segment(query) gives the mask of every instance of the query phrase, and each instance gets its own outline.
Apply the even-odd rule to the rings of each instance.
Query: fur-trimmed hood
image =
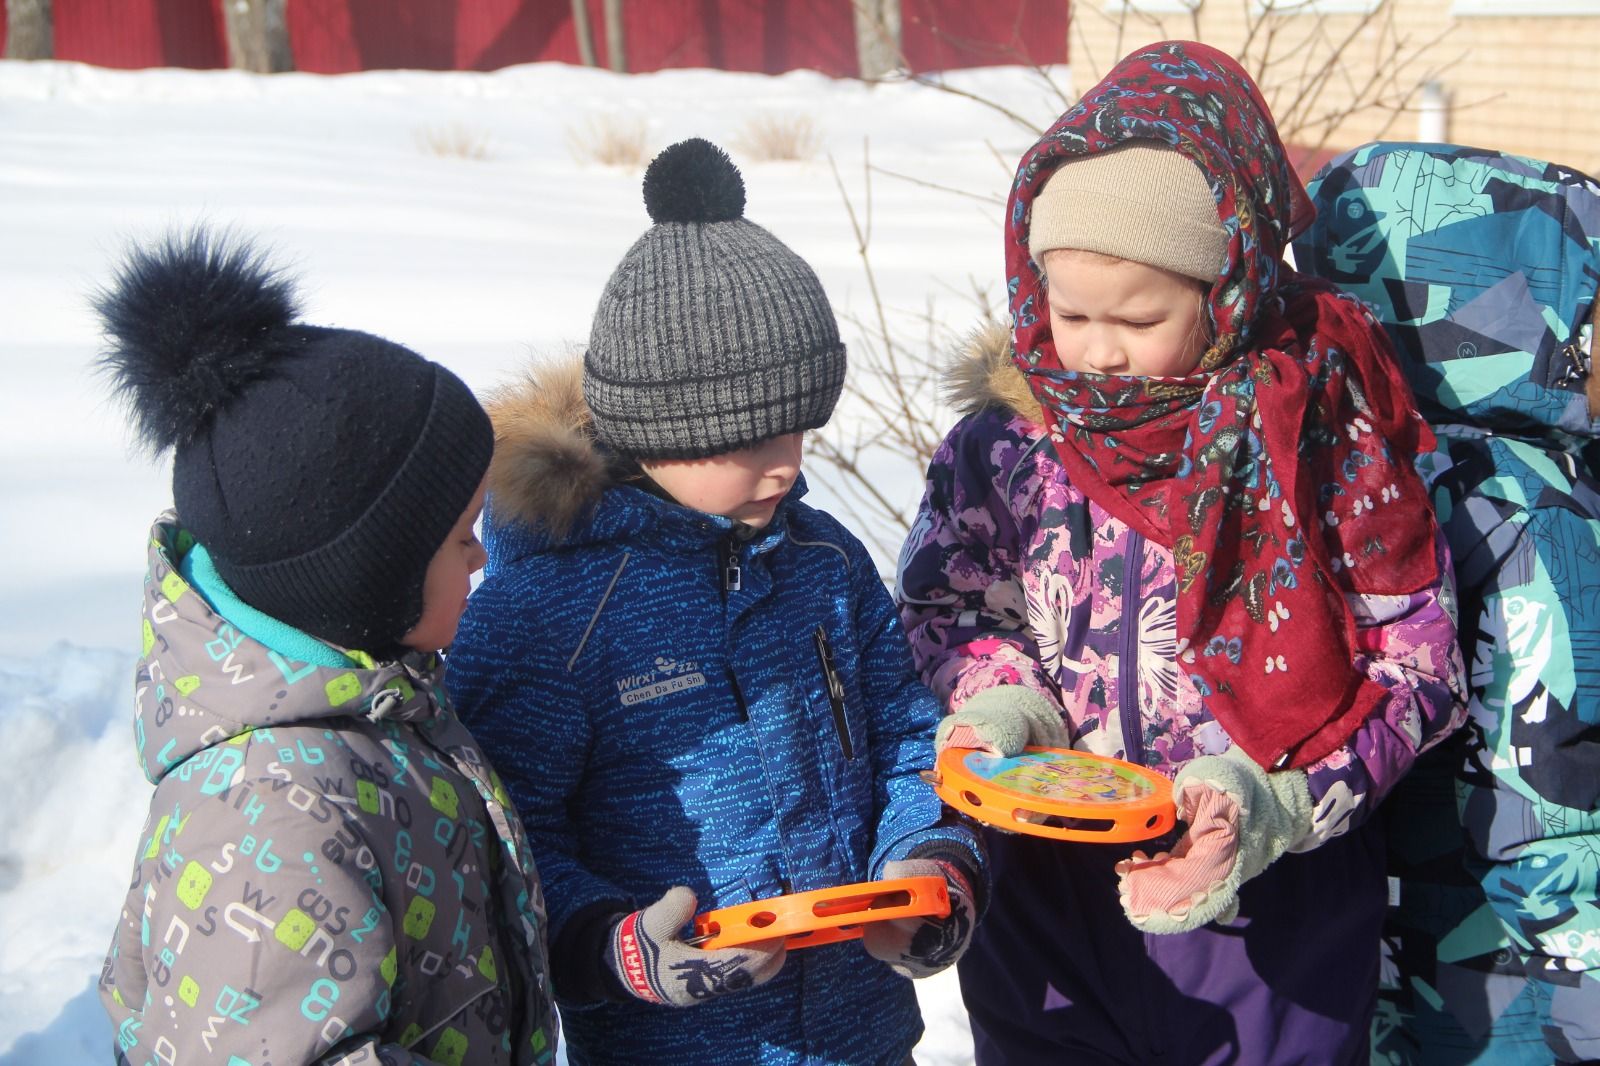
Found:
[[[1010,333],[1004,326],[997,323],[985,323],[971,333],[944,374],[943,387],[947,400],[962,414],[971,414],[989,407],[1002,407],[1036,424],[1042,424],[1044,420],[1042,409],[1029,387],[1026,377],[1015,364]]]
[[[487,480],[497,520],[518,520],[560,540],[593,508],[604,492],[627,476],[622,462],[603,451],[597,442],[591,412],[582,392],[582,359],[575,358],[533,366],[521,380],[501,389],[485,404],[494,426],[497,444]]]

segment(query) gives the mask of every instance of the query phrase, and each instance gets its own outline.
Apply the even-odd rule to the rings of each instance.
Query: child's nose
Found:
[[[471,550],[469,552],[469,573],[476,573],[484,568],[487,562],[487,552],[481,541],[474,537]]]
[[[1101,373],[1111,373],[1121,369],[1126,362],[1119,339],[1105,331],[1095,331],[1086,341],[1083,357],[1084,361],[1091,369]]]

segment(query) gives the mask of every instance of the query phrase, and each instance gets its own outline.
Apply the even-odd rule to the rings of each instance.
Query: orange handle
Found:
[[[928,876],[859,883],[779,896],[715,910],[696,916],[694,923],[694,941],[707,949],[724,948],[783,937],[789,949],[809,947],[861,937],[863,924],[911,916],[946,917],[951,909],[944,877]]]

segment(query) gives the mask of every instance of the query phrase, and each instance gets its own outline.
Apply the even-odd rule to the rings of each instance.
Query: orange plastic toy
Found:
[[[734,947],[757,941],[785,937],[788,949],[809,947],[861,937],[863,924],[911,916],[946,917],[951,909],[944,877],[926,876],[857,883],[768,898],[696,915],[693,936],[686,941],[708,949]]]
[[[1129,842],[1157,837],[1174,827],[1176,816],[1170,781],[1161,774],[1123,760],[1062,748],[1027,747],[1019,756],[1007,758],[968,748],[945,748],[933,772],[923,774],[946,804],[984,822],[1019,833],[1070,841]]]

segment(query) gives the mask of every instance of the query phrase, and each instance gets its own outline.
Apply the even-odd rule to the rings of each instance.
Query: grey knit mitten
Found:
[[[945,877],[951,910],[946,917],[915,917],[901,918],[863,926],[864,946],[869,954],[885,962],[902,975],[915,979],[930,976],[957,962],[969,945],[976,921],[976,904],[967,874],[954,863],[929,859],[893,860],[885,864],[882,880],[927,876]]]
[[[697,901],[692,889],[676,885],[650,906],[623,916],[612,930],[606,951],[606,963],[632,995],[647,1002],[675,1006],[691,1006],[709,999],[759,986],[777,974],[786,959],[786,944],[782,938],[731,948],[705,950],[683,942],[682,932],[695,913]]]

